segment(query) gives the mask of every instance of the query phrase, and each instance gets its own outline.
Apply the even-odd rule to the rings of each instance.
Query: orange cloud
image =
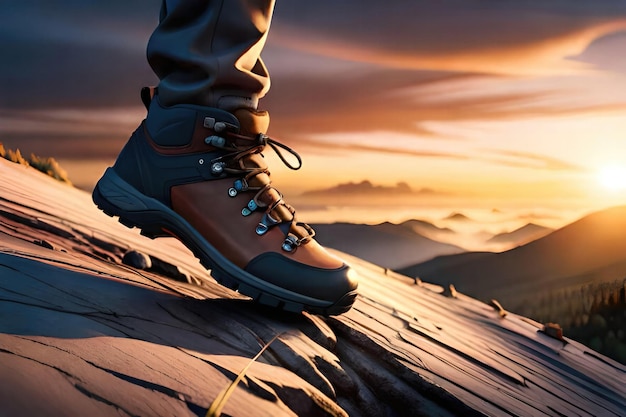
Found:
[[[588,99],[579,92],[575,94],[570,91],[571,83],[563,86],[558,80],[548,83],[510,88],[518,80],[508,77],[498,76],[501,85],[484,88],[493,77],[463,73],[456,73],[380,69],[370,72],[338,74],[314,78],[289,77],[282,75],[276,76],[272,91],[261,104],[270,110],[272,117],[270,134],[299,142],[316,133],[382,131],[408,133],[424,138],[442,139],[441,135],[428,128],[429,122],[463,121],[480,120],[487,121],[512,120],[530,118],[547,118],[557,116],[622,111],[626,110],[626,102],[615,102],[613,97]],[[457,94],[460,88],[468,89],[465,84],[472,86],[469,94]]]
[[[462,160],[469,159],[469,157],[464,155],[449,152],[421,151],[386,145],[374,146],[351,142],[339,142],[335,141],[331,143],[327,140],[299,139],[298,146],[311,152],[321,153],[328,152],[336,155],[342,152],[348,153],[355,152],[367,152],[379,155],[399,155],[411,157],[442,158]],[[384,137],[383,133],[380,137]]]
[[[485,160],[510,167],[516,167],[554,171],[588,172],[588,170],[582,166],[564,161],[557,158],[530,152],[499,150],[488,150],[489,153],[504,156],[506,159],[498,158],[484,158]]]
[[[455,50],[443,55],[440,51],[424,50],[407,51],[395,50],[392,46],[388,48],[354,43],[341,39],[316,38],[309,33],[294,32],[290,30],[272,40],[279,45],[333,58],[354,60],[398,69],[429,70],[515,75],[560,75],[580,73],[592,69],[591,65],[570,59],[580,54],[595,40],[611,33],[626,30],[626,19],[612,22],[608,22],[557,35],[553,37],[515,45],[499,44],[497,40],[484,44],[481,48],[475,47],[464,50]]]

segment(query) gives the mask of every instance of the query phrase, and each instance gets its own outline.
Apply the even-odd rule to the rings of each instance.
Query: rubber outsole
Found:
[[[175,237],[188,247],[204,267],[210,270],[212,277],[223,286],[252,298],[257,303],[289,312],[298,313],[302,311],[328,316],[345,313],[352,307],[357,295],[356,290],[344,294],[335,301],[320,300],[281,288],[257,278],[235,265],[222,255],[211,245],[190,225],[180,216],[168,207],[156,200],[142,194],[118,176],[112,168],[108,168],[96,186],[92,195],[93,200],[97,207],[110,217],[117,217],[119,222],[129,228],[139,228],[142,235],[152,239],[159,237]]]

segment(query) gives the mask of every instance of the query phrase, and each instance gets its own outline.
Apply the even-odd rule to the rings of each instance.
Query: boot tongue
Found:
[[[261,133],[265,134],[268,129],[270,120],[268,111],[259,111],[250,109],[243,108],[233,111],[233,113],[240,123],[240,134],[245,135],[255,136]],[[241,160],[242,165],[246,168],[267,168],[267,164],[264,159],[262,153],[255,153]],[[293,221],[293,215],[287,207],[281,204],[274,208],[271,213],[272,217],[285,221]],[[265,173],[261,173],[251,178],[249,182],[251,187],[262,187],[270,183],[270,176]],[[277,190],[270,188],[261,198],[263,202],[270,206],[281,198]],[[295,225],[295,222],[289,230],[301,238],[309,235],[303,228]]]
[[[241,108],[234,111],[233,114],[238,120],[240,125],[240,134],[255,136],[261,133],[266,134],[268,129],[270,120],[268,111],[261,111],[244,108]]]
[[[268,129],[270,120],[268,111],[261,111],[245,108],[241,108],[234,111],[233,113],[240,123],[240,134],[250,136],[255,136],[261,133],[265,134]],[[267,168],[267,164],[261,154],[257,153],[244,158],[240,162],[243,168]],[[262,173],[250,179],[250,186],[255,187],[261,187],[269,183],[270,179],[268,174]]]

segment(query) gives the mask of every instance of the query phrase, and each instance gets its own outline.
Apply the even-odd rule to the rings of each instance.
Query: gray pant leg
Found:
[[[148,62],[160,80],[159,87],[159,97],[163,105],[186,104],[198,104],[230,110],[241,107],[256,108],[259,99],[270,89],[269,73],[260,57],[270,26],[275,0],[163,0],[159,25],[150,38],[147,50]]]

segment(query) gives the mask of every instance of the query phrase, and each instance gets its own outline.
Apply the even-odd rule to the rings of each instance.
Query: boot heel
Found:
[[[92,194],[92,199],[96,206],[106,214],[111,217],[118,217],[118,221],[125,226],[129,228],[137,227],[141,229],[141,234],[152,239],[159,237],[163,237],[172,236],[161,229],[160,219],[157,213],[163,207],[158,207],[161,203],[155,200],[145,196],[140,193],[118,176],[112,168],[107,168],[104,175],[98,182]]]
[[[94,191],[93,196],[94,201],[102,210],[106,212],[108,208],[112,209],[114,215],[120,215],[116,212],[139,212],[149,210],[150,202],[146,201],[148,199],[119,177],[112,168],[107,168],[103,176],[98,182]],[[100,207],[100,203],[104,203],[105,207]]]

